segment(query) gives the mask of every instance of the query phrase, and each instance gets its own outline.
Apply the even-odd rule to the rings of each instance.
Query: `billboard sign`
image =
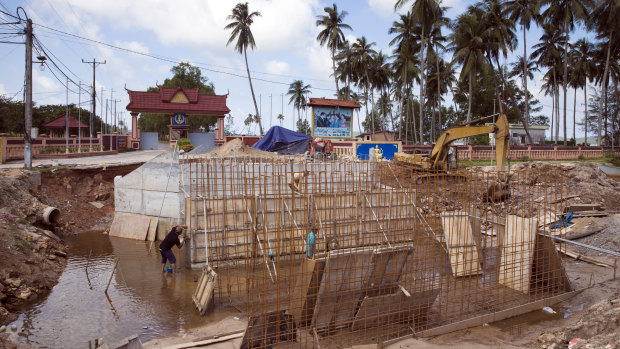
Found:
[[[325,107],[313,106],[312,129],[312,137],[335,138],[347,138],[352,137],[352,119],[353,109],[349,108],[329,107]]]

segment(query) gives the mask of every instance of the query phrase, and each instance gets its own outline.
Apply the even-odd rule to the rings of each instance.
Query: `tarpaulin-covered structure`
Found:
[[[280,154],[302,154],[308,150],[313,139],[311,136],[293,131],[279,126],[272,126],[264,136],[264,137],[252,146],[254,148],[265,151],[276,152]]]

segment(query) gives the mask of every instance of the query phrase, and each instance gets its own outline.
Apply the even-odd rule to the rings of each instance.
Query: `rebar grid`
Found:
[[[550,234],[562,236],[563,230],[550,228],[562,215],[568,188],[562,169],[512,172],[463,170],[446,173],[416,172],[412,169],[389,162],[325,162],[263,161],[259,159],[191,159],[189,163],[191,196],[186,203],[187,219],[190,226],[192,266],[200,266],[207,260],[219,273],[215,305],[231,303],[246,310],[250,320],[244,343],[245,347],[268,347],[280,342],[302,347],[324,346],[332,348],[377,342],[495,312],[567,292],[570,286]],[[310,232],[314,235],[314,243],[308,241]],[[209,250],[205,254],[205,236]]]

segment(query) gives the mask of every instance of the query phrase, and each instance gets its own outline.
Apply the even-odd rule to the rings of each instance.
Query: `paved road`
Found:
[[[120,166],[146,162],[159,155],[164,152],[169,151],[168,149],[160,149],[156,150],[146,150],[129,152],[110,155],[96,156],[77,158],[51,159],[33,159],[33,167],[47,167],[56,166],[79,167],[85,167]],[[12,161],[8,163],[0,165],[0,169],[11,168],[23,168],[24,164],[23,160],[18,161]]]

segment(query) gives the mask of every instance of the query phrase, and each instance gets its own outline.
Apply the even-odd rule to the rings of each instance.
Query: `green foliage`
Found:
[[[178,147],[180,148],[180,149],[187,153],[188,152],[189,152],[195,148],[194,145],[190,144],[186,144]]]
[[[482,134],[484,135],[479,135],[471,137],[470,138],[470,143],[473,145],[489,145],[490,143],[490,139],[488,134]]]
[[[298,119],[297,124],[297,132],[309,135],[311,132],[310,126],[308,120],[302,119]]]
[[[527,162],[531,162],[533,161],[529,156],[525,155],[526,156],[521,157],[520,161]]]
[[[582,154],[581,153],[578,157],[578,160],[582,161],[586,160],[585,156]]]
[[[191,145],[191,140],[187,138],[182,138],[177,141],[177,145],[180,147],[186,145]]]

